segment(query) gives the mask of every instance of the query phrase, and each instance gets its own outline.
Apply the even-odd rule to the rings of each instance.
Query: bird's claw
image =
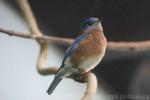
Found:
[[[88,78],[88,74],[92,72],[91,71],[87,71],[89,72],[86,72],[78,74],[72,74],[69,76],[67,77],[73,79],[75,81],[80,82],[78,83],[83,83],[87,82]]]

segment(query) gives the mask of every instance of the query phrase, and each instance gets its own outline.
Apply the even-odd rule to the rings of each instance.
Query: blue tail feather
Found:
[[[49,87],[47,91],[47,92],[50,96],[56,87],[60,82],[63,78],[64,74],[61,70],[61,68],[58,73],[56,75],[53,81]]]

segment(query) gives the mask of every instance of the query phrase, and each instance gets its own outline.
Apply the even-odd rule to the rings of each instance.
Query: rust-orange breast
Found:
[[[104,55],[106,46],[106,40],[102,32],[101,34],[99,31],[92,31],[94,32],[90,33],[88,37],[79,44],[77,48],[75,48],[71,56],[71,60],[70,58],[72,64],[73,64],[74,67],[78,67],[82,62],[88,58],[95,57],[95,56]]]

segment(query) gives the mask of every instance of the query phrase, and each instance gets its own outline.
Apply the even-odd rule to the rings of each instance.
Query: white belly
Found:
[[[87,72],[95,67],[97,66],[95,65],[98,65],[102,59],[104,55],[105,54],[101,54],[101,55],[94,56],[86,59],[81,63],[77,66],[73,67],[73,65],[70,60],[70,57],[68,57],[65,63],[64,70],[68,70],[67,71],[66,75],[69,75],[71,73],[78,73],[80,69],[81,70],[85,72]]]
[[[78,67],[78,68],[82,69],[86,72],[87,72],[92,69],[96,67],[96,65],[98,65],[102,59],[104,55],[99,55],[101,56],[94,56],[90,58],[84,59],[86,60],[82,62]]]

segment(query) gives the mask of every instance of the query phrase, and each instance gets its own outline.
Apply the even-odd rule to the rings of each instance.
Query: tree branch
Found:
[[[86,90],[84,95],[81,100],[92,100],[93,95],[96,93],[97,87],[97,79],[95,75],[96,74],[90,73],[88,73],[88,80],[86,81],[88,81]]]
[[[39,74],[44,75],[55,74],[58,70],[60,68],[56,67],[46,67],[45,64],[47,58],[48,52],[48,43],[46,42],[44,42],[40,44],[41,46],[41,48],[37,63],[37,72],[38,70]]]
[[[34,34],[20,32],[16,32],[11,30],[3,29],[5,28],[0,28],[0,32],[5,33],[3,34],[7,34],[11,36],[24,37],[22,38],[35,39],[40,41],[44,41],[57,44],[62,45],[70,45],[73,41],[75,39],[67,38],[62,38],[51,36],[47,36],[43,35],[45,36],[41,35],[41,36]]]
[[[0,32],[1,32],[5,34],[7,34],[11,36],[16,36],[25,38],[29,38],[39,40],[48,42],[61,45],[69,45],[75,40],[70,38],[65,38],[50,36],[40,36],[32,34],[27,33],[17,32],[11,30],[3,29],[5,28],[0,28]],[[108,41],[107,45],[107,49],[109,50],[122,51],[139,51],[146,50],[150,50],[150,40],[144,40],[146,41],[141,41],[125,42],[120,42]]]
[[[37,23],[36,18],[35,18],[30,6],[27,0],[17,0],[18,3],[20,7],[25,18],[32,33],[38,35],[38,36],[42,36],[43,35],[39,28]]]
[[[108,42],[107,49],[119,51],[137,51],[150,50],[150,40],[145,40],[143,41],[139,41],[125,42],[114,42],[112,41]]]

